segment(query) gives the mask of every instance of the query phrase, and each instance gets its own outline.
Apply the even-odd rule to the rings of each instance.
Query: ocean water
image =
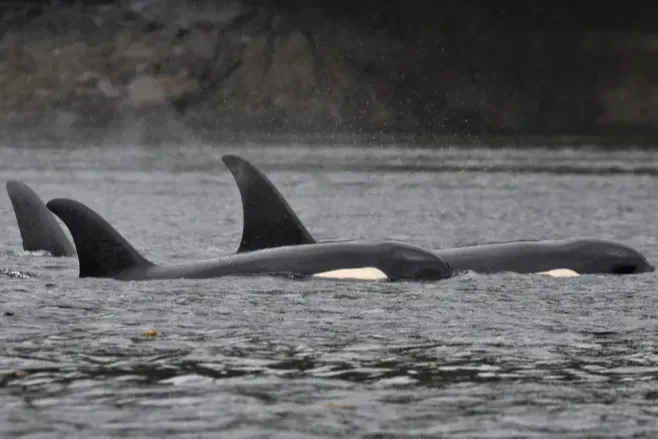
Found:
[[[78,260],[24,252],[7,192],[0,196],[0,436],[5,437],[319,438],[324,437],[655,437],[658,433],[658,332],[657,273],[626,276],[585,276],[566,278],[505,273],[490,275],[464,274],[436,283],[393,283],[320,280],[299,281],[267,277],[135,282],[78,278]],[[312,233],[319,239],[395,239],[430,248],[508,240],[595,237],[615,239],[636,247],[654,264],[658,262],[658,154],[640,150],[459,148],[351,148],[338,145],[277,147],[228,145],[151,147],[118,145],[56,148],[0,148],[0,177],[27,182],[46,201],[57,196],[78,199],[102,215],[150,260],[161,263],[210,258],[236,251],[241,236],[242,214],[238,189],[220,157],[227,153],[242,155],[268,174]]]

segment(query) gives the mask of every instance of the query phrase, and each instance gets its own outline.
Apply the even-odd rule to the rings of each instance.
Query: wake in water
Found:
[[[17,270],[8,269],[4,268],[0,268],[0,275],[1,275],[12,278],[21,279],[26,279],[38,277],[35,275]]]
[[[27,251],[17,252],[18,255],[23,256],[27,256],[46,257],[53,257],[53,255],[49,252],[45,250],[38,250],[36,251]]]

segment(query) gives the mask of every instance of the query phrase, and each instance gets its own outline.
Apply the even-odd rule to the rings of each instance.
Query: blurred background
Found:
[[[263,136],[271,141],[299,136],[324,142],[336,136],[356,136],[381,142],[391,138],[433,142],[445,136],[495,143],[494,139],[560,138],[555,143],[653,144],[658,132],[658,2],[509,1],[505,2],[408,0],[234,0],[88,0],[84,1],[18,1],[1,3],[0,78],[0,113],[5,137],[69,140],[90,138],[133,143],[199,141]]]

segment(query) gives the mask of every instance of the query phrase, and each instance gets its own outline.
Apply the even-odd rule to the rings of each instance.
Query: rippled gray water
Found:
[[[0,205],[0,437],[300,437],[621,437],[658,436],[658,337],[657,273],[622,277],[590,276],[563,279],[532,275],[464,275],[435,284],[284,280],[265,277],[131,283],[77,278],[77,260],[22,253],[15,217],[3,187]],[[316,238],[399,239],[430,248],[500,240],[594,236],[620,240],[640,249],[654,263],[658,262],[658,154],[640,151],[447,149],[443,150],[201,146],[173,148],[112,147],[53,149],[1,149],[0,178],[25,180],[46,200],[55,197],[76,198],[104,215],[133,245],[157,263],[207,258],[233,252],[239,244],[242,218],[238,190],[220,159],[223,153],[239,153],[268,173]],[[153,328],[160,333],[153,338],[143,334]]]

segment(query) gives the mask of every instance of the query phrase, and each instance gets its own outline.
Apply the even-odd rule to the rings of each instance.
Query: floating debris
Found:
[[[27,375],[27,371],[19,369],[13,372],[8,373],[3,376],[0,379],[0,387],[4,387],[8,385],[9,383],[15,379],[19,379],[24,377]]]
[[[156,330],[147,330],[143,335],[147,337],[154,337],[158,335],[158,331]]]

